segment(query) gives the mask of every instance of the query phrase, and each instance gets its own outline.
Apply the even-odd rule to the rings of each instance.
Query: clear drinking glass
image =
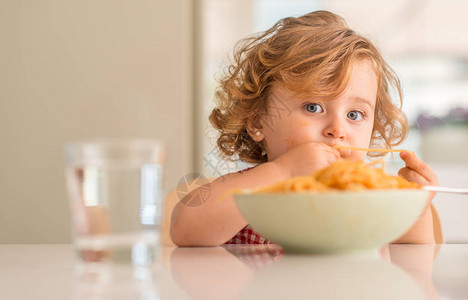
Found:
[[[159,230],[161,218],[162,202],[162,181],[165,152],[163,143],[155,140],[145,139],[101,139],[69,143],[65,146],[66,162],[66,174],[72,221],[72,228],[73,240],[78,261],[84,263],[126,263],[138,266],[146,266],[152,264],[159,244]]]

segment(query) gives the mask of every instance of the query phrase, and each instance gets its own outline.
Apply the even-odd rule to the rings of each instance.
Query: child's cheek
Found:
[[[295,145],[296,147],[296,143],[295,140],[291,137],[286,137],[284,141],[288,149],[293,148]]]

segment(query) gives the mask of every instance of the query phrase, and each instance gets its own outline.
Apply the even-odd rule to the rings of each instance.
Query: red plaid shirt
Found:
[[[249,224],[242,229],[233,237],[228,241],[224,243],[225,245],[230,244],[270,244],[270,241],[253,230],[250,226]],[[243,173],[253,168],[247,168],[249,169],[242,170],[237,173]]]
[[[270,244],[270,241],[253,230],[250,226],[251,225],[247,225],[233,237],[228,241],[224,243],[225,245],[230,244]]]

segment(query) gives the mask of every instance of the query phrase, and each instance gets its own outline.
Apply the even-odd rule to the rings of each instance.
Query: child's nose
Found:
[[[341,121],[337,120],[332,120],[329,124],[324,130],[323,134],[327,137],[336,139],[343,140],[346,138],[346,131],[344,125]]]

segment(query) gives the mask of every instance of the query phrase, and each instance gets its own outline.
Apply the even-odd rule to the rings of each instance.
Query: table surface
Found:
[[[348,255],[311,255],[285,254],[279,246],[273,245],[266,246],[236,245],[227,247],[175,248],[163,247],[157,261],[151,268],[142,269],[122,266],[115,266],[103,272],[84,271],[75,263],[72,245],[0,245],[0,299],[265,299],[313,299],[468,299],[468,244],[447,244],[443,245],[388,245],[377,251]]]

